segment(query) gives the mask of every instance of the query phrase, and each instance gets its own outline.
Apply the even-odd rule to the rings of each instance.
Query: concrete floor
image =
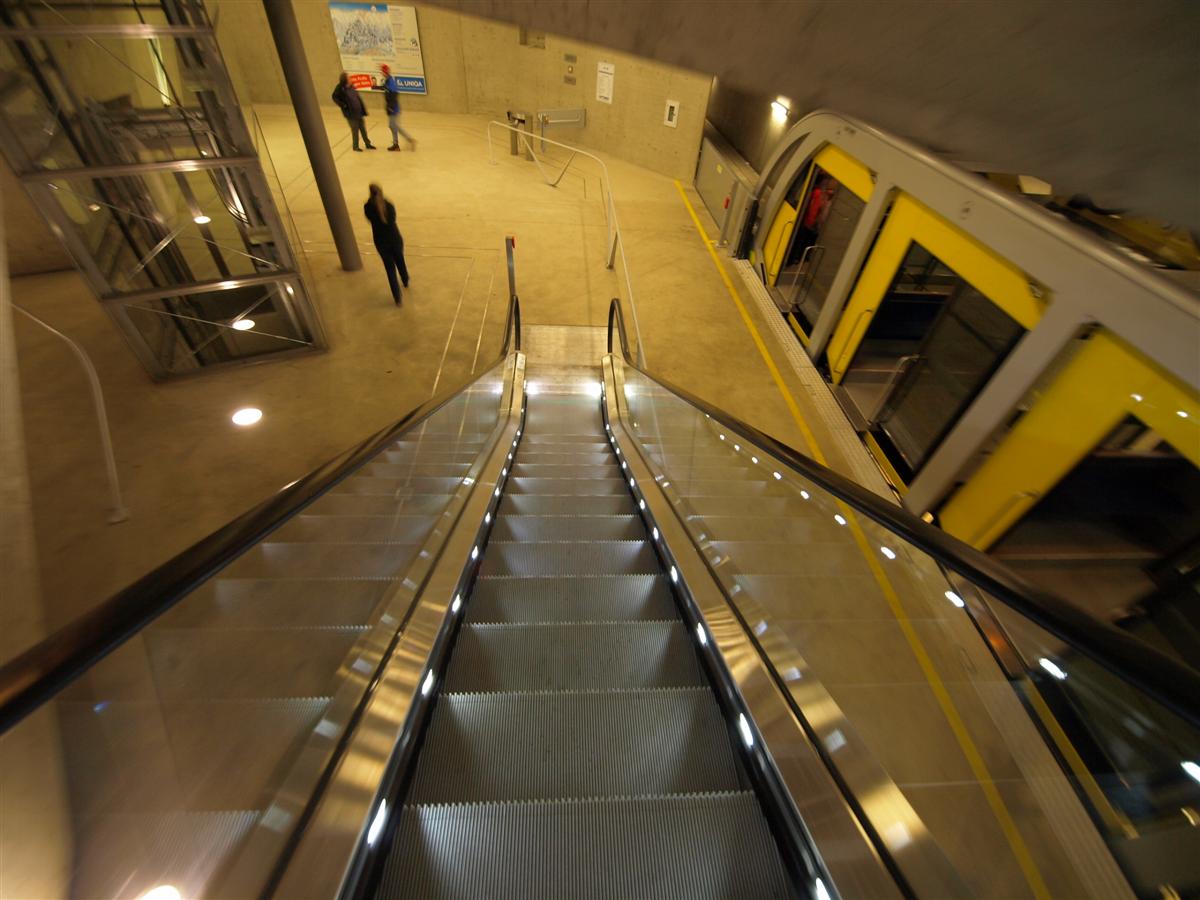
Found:
[[[18,340],[42,585],[50,627],[60,625],[322,462],[444,389],[484,368],[500,347],[506,289],[502,243],[505,233],[515,233],[517,285],[527,326],[602,326],[620,282],[604,265],[605,228],[599,177],[592,163],[578,159],[556,190],[541,183],[533,164],[507,154],[507,140],[498,134],[496,166],[489,165],[483,118],[406,113],[405,125],[420,142],[416,152],[386,153],[382,123],[371,123],[378,151],[352,154],[341,118],[331,111],[326,122],[367,265],[362,273],[341,273],[290,110],[259,108],[271,163],[315,276],[314,289],[332,346],[327,352],[155,386],[149,381],[79,278],[71,272],[16,280],[14,299],[84,343],[104,380],[130,521],[106,525],[102,473],[86,386],[64,347],[20,319]],[[846,425],[819,417],[833,403],[789,368],[757,306],[747,302],[743,319],[672,180],[611,158],[610,167],[650,369],[796,448],[806,440],[746,323],[751,322],[780,366],[780,378],[836,468],[851,473],[857,466],[831,437]],[[998,828],[962,829],[960,815],[990,816],[949,734],[934,747],[927,738],[946,729],[937,712],[916,725],[865,702],[846,711],[855,722],[889,722],[874,729],[881,741],[908,735],[912,773],[892,772],[957,866],[1010,855]],[[1021,771],[987,704],[972,689],[951,690],[1031,845],[1050,844],[1052,827],[1022,786]],[[369,181],[380,181],[397,207],[413,281],[402,309],[395,309],[360,211]],[[830,672],[860,660],[910,660],[892,633],[897,625],[858,628],[844,658],[829,657],[828,630],[798,621],[795,634],[804,654],[827,659]],[[972,665],[991,663],[962,617],[962,629],[930,628],[922,634],[936,659],[955,661],[963,654],[955,641],[971,641]],[[946,803],[947,791],[925,791],[921,758],[947,761],[932,770],[958,773],[960,800]],[[1034,852],[1056,894],[1079,896],[1077,881],[1039,851]],[[990,896],[1022,896],[1023,882],[1013,863],[1004,863],[1005,878],[978,887]],[[247,430],[231,425],[229,415],[244,404],[263,408],[264,420]],[[717,232],[693,191],[687,191],[704,230]],[[929,692],[907,665],[904,690]]]
[[[328,352],[155,385],[151,383],[76,273],[59,273],[14,279],[14,300],[81,342],[94,360],[105,388],[121,481],[132,517],[121,525],[108,526],[102,464],[86,381],[65,345],[19,316],[17,334],[40,564],[49,627],[58,627],[324,461],[484,366],[499,349],[505,311],[504,234],[517,235],[517,283],[526,324],[603,325],[619,278],[604,266],[605,229],[598,166],[579,159],[556,190],[541,183],[532,163],[508,155],[506,135],[497,132],[497,166],[489,165],[484,118],[408,113],[404,125],[420,140],[417,152],[387,153],[383,123],[372,123],[376,152],[352,153],[343,122],[333,110],[326,122],[364,257],[364,271],[341,272],[291,110],[283,106],[255,110],[267,139],[269,178],[281,188],[314,276],[314,291],[332,346]],[[800,435],[704,249],[670,179],[618,160],[608,160],[649,361],[654,370],[796,446]],[[397,206],[413,283],[400,310],[394,307],[361,210],[368,182],[378,180]],[[232,425],[228,416],[247,404],[263,408],[264,420],[247,430]],[[722,362],[739,360],[735,384],[723,377]]]

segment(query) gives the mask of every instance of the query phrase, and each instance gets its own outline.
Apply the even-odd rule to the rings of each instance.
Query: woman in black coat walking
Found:
[[[409,276],[403,254],[403,239],[396,222],[396,211],[394,205],[384,197],[381,186],[373,183],[369,185],[369,197],[364,207],[365,214],[372,227],[374,244],[383,261],[396,306],[401,305],[401,283],[408,288]],[[397,269],[399,274],[399,284],[397,278]]]

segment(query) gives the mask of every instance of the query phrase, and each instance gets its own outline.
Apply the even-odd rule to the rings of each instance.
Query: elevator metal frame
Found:
[[[51,3],[46,0],[0,0],[0,148],[32,201],[151,377],[158,380],[214,368],[285,357],[327,347],[324,331],[218,46],[214,26],[200,0],[125,0]],[[105,68],[112,78],[88,80],[88,72]],[[82,59],[78,68],[63,60],[67,49]]]

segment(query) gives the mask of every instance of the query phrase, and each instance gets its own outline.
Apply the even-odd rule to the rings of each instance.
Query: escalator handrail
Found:
[[[608,348],[612,352],[615,326],[625,364],[774,456],[778,461],[959,574],[1027,620],[1066,643],[1115,676],[1130,683],[1195,727],[1200,727],[1200,673],[1051,592],[1036,587],[998,561],[737,418],[640,367],[630,358],[619,297],[611,301],[608,322]]]
[[[431,398],[394,422],[298,479],[89,610],[0,667],[0,736],[216,573],[374,458],[382,449],[425,420],[485,375],[521,345],[519,300],[515,294],[510,297],[505,338],[500,352],[484,371]]]
[[[511,350],[521,352],[521,320],[519,298],[515,293],[510,296],[505,327],[505,335],[501,353],[501,358],[507,355]]]

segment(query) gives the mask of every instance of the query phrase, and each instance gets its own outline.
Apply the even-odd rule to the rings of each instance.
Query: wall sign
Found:
[[[607,62],[598,62],[596,97],[598,101],[611,104],[613,99],[613,92],[615,69],[615,65]]]
[[[675,100],[667,100],[664,112],[664,117],[663,124],[672,128],[677,127],[679,110],[679,101]]]
[[[402,93],[427,94],[427,88],[415,7],[382,3],[330,2],[330,14],[343,68],[350,76],[352,85],[359,90],[382,88],[383,82],[380,66],[387,63],[398,82]]]

